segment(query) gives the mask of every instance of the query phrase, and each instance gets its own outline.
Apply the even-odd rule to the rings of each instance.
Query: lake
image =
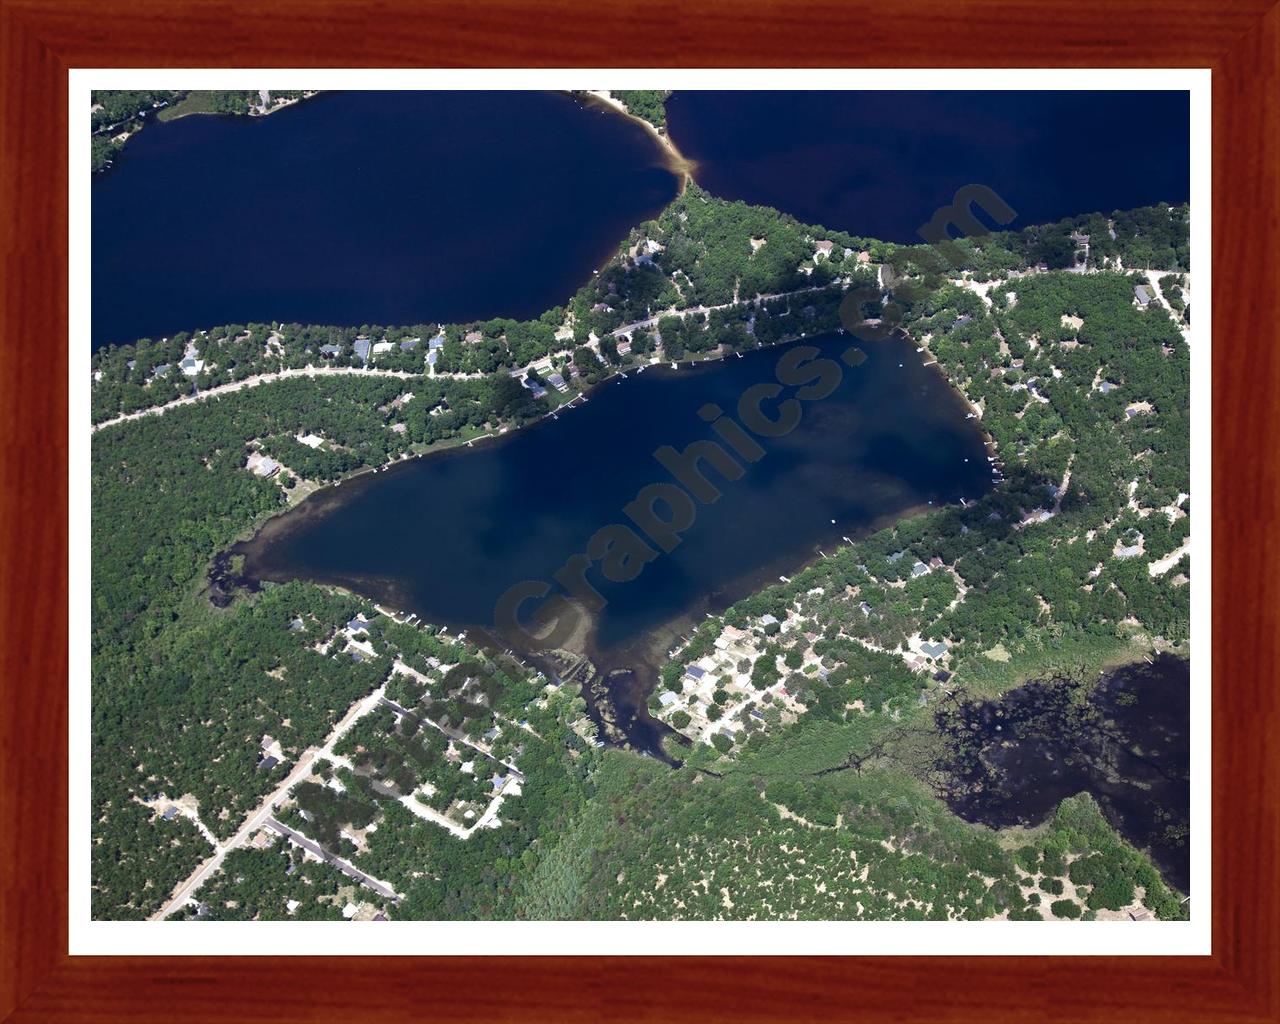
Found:
[[[731,412],[750,386],[774,380],[775,366],[793,345],[678,368],[656,367],[608,382],[591,393],[589,401],[499,439],[430,455],[326,489],[269,523],[253,540],[232,550],[245,556],[243,575],[250,581],[301,578],[343,586],[442,625],[483,628],[526,654],[540,649],[495,619],[495,606],[508,587],[525,580],[546,581],[603,526],[630,522],[622,510],[644,486],[674,479],[653,454],[664,444],[682,451],[695,440],[715,437],[698,413],[708,402]],[[673,552],[655,558],[630,582],[607,582],[596,565],[587,576],[607,602],[568,648],[585,652],[600,671],[631,670],[610,685],[613,715],[632,745],[656,752],[661,732],[643,706],[669,644],[695,622],[819,556],[819,551],[916,509],[978,497],[992,486],[984,440],[962,399],[906,339],[864,345],[866,361],[844,370],[834,394],[805,404],[799,425],[784,437],[757,439],[764,452],[736,481],[705,471],[723,497],[701,506]],[[851,346],[847,334],[803,341],[834,361]]]
[[[569,299],[635,224],[658,213],[676,194],[679,180],[665,167],[663,150],[641,126],[563,94],[539,92],[348,92],[325,94],[262,118],[198,115],[149,125],[128,143],[113,169],[95,177],[92,187],[92,346],[235,323],[280,321],[351,326],[457,322],[493,317],[532,318]]]
[[[1148,850],[1167,881],[1186,894],[1190,884],[1189,805],[1190,681],[1189,662],[1168,654],[1109,671],[1084,700],[1078,700],[1080,685],[1061,680],[1029,683],[996,700],[947,706],[937,716],[942,733],[951,740],[950,751],[939,766],[949,780],[948,805],[963,818],[996,828],[1039,824],[1048,818],[1063,799],[1084,791],[1093,795],[1109,822],[1136,847]]]
[[[1083,214],[1189,200],[1189,101],[1187,92],[972,92],[691,91],[674,93],[667,103],[669,133],[685,156],[695,161],[698,184],[718,196],[777,207],[808,223],[896,242],[919,242],[918,230],[965,185],[975,183],[992,188],[1019,214],[1011,226],[1017,228]]]

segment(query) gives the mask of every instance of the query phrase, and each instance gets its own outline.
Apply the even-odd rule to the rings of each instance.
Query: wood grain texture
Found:
[[[787,1020],[1239,1022],[1280,1020],[1277,696],[1277,419],[1280,169],[1276,122],[1280,103],[1280,13],[1267,2],[1012,2],[740,2],[731,7],[664,2],[633,6],[566,0],[545,3],[273,2],[160,2],[0,0],[0,237],[4,274],[0,292],[0,438],[0,624],[0,1018],[17,1021],[380,1020]],[[212,959],[69,958],[66,954],[67,488],[66,71],[92,66],[532,66],[984,66],[1213,67],[1214,104],[1214,705],[1214,956],[1190,959],[810,958],[770,962],[730,959]]]

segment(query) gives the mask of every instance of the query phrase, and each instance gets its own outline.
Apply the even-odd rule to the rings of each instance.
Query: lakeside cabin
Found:
[[[254,452],[248,456],[245,467],[249,469],[257,476],[264,479],[273,478],[283,467],[275,460],[258,452]]]
[[[942,657],[949,652],[949,647],[945,642],[937,641],[925,641],[920,644],[920,651],[925,655],[931,659],[937,659]]]

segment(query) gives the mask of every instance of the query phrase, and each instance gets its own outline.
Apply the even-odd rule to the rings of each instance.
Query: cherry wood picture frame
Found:
[[[0,0],[0,244],[3,248],[0,354],[0,544],[0,1019],[14,1021],[503,1020],[948,1021],[1280,1021],[1280,894],[1278,875],[1280,723],[1277,719],[1277,507],[1280,491],[1277,223],[1280,219],[1280,8],[1267,0],[987,0],[921,0],[913,3],[741,0],[733,5],[519,0],[469,4],[375,0],[207,0]],[[69,957],[67,950],[68,512],[67,304],[90,301],[68,293],[67,69],[78,67],[1203,67],[1212,68],[1214,309],[1213,402],[1213,945],[1211,957],[1002,957],[698,958]]]

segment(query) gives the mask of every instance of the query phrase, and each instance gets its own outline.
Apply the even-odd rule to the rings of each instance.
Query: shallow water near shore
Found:
[[[499,439],[423,457],[325,489],[273,521],[232,553],[245,555],[243,576],[250,581],[300,578],[338,585],[444,625],[488,630],[514,651],[537,652],[519,632],[495,627],[495,606],[506,589],[522,580],[547,581],[605,525],[630,522],[623,509],[643,487],[674,480],[653,453],[664,444],[681,451],[695,440],[716,437],[697,413],[709,402],[730,411],[750,386],[772,380],[786,346],[676,369],[657,367],[609,381],[591,393],[588,402]],[[632,582],[608,582],[595,565],[586,576],[606,601],[582,635],[581,650],[601,672],[633,670],[640,678],[618,676],[611,712],[620,735],[634,747],[656,753],[665,730],[649,718],[643,698],[671,641],[698,621],[818,557],[822,550],[913,510],[979,497],[993,482],[983,437],[959,393],[906,341],[899,338],[868,345],[862,365],[844,369],[839,387],[829,397],[806,404],[799,426],[784,437],[758,439],[766,452],[734,481],[702,467],[722,497],[699,507],[674,552],[657,555]],[[850,337],[836,334],[806,341],[834,360],[850,346]]]

